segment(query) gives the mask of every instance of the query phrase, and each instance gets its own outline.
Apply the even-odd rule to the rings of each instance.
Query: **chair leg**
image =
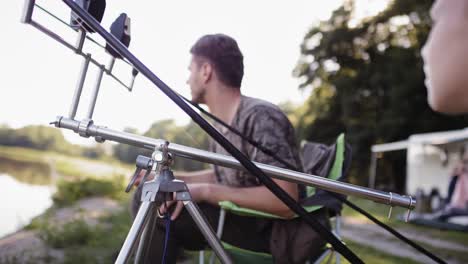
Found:
[[[335,217],[335,231],[338,238],[339,239],[341,240],[341,215],[339,214],[338,213]],[[336,264],[340,264],[341,255],[337,252],[335,252],[336,261],[335,262]]]
[[[222,236],[225,220],[226,215],[226,211],[225,210],[221,208],[220,211],[219,219],[218,220],[218,225],[216,234],[218,238],[221,238]],[[202,250],[200,251],[199,252],[199,264],[204,264],[204,251]],[[211,254],[211,256],[209,262],[211,264],[213,264],[215,259],[215,254]]]
[[[217,233],[217,237],[221,239],[223,231],[225,220],[226,212],[225,210],[221,208],[218,222]],[[215,254],[212,254],[210,258],[209,264],[214,264],[215,256]]]
[[[216,233],[219,239],[220,237],[221,239],[222,235],[225,221],[226,211],[224,209],[220,209],[220,214],[218,222],[217,233]]]
[[[204,254],[205,256],[204,252],[205,254],[204,250],[200,250],[199,253],[199,264],[204,264],[205,260],[204,262]]]
[[[329,264],[330,264],[332,260],[334,255],[335,255],[336,257],[337,253],[335,250],[331,250],[330,256],[329,257],[326,263]]]

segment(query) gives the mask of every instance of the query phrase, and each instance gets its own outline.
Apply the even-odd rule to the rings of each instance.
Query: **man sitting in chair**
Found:
[[[192,58],[189,67],[190,75],[187,83],[190,87],[193,102],[207,105],[211,113],[249,138],[259,143],[287,162],[296,166],[297,170],[302,171],[294,129],[285,115],[278,107],[268,102],[242,95],[240,87],[244,71],[242,54],[235,40],[227,35],[216,34],[202,36],[191,48]],[[193,201],[197,203],[212,227],[216,228],[220,209],[217,202],[230,201],[240,206],[276,215],[286,219],[294,217],[294,213],[252,175],[247,172],[215,166],[211,169],[188,173],[176,173],[176,178],[187,182]],[[273,220],[265,218],[246,217],[228,213],[225,222],[222,240],[232,245],[252,251],[270,253],[270,240]],[[200,250],[206,247],[207,243],[188,213],[184,210],[181,202],[170,202],[160,208],[160,213],[170,212],[172,221],[166,259],[168,263],[174,263],[179,249]],[[216,126],[219,131],[232,143],[252,160],[258,162],[280,167],[285,166],[252,146],[224,127]],[[158,229],[153,238],[147,262],[156,263],[161,261],[164,244],[164,221],[158,220]],[[278,185],[297,201],[299,197],[299,186],[295,183],[274,179]],[[210,145],[211,151],[222,154],[229,154],[213,140]],[[140,199],[138,193],[135,198],[134,207],[135,214]]]

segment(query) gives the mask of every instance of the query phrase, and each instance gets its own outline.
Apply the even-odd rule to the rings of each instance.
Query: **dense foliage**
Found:
[[[178,126],[174,121],[169,119],[155,122],[143,135],[151,138],[168,140],[171,143],[194,147],[207,150],[208,146],[208,137],[195,123],[191,122],[187,125],[183,126]],[[151,151],[123,144],[119,144],[114,147],[114,153],[115,157],[122,161],[129,163],[134,163],[138,155],[144,155],[149,156],[151,155]],[[177,170],[186,170],[186,171],[203,169],[206,166],[202,163],[182,158],[176,158],[173,168]],[[135,129],[128,128],[124,131],[132,133],[138,133]]]
[[[5,126],[0,126],[0,145],[30,148],[39,150],[60,152],[59,153],[78,156],[78,155],[90,158],[103,158],[106,154],[104,148],[98,145],[93,147],[85,147],[72,144],[67,141],[59,129],[47,126],[37,125],[31,125],[16,129]]]
[[[341,132],[345,132],[353,147],[354,161],[353,180],[364,184],[366,180],[371,144],[407,139],[411,134],[454,129],[466,127],[468,123],[466,117],[449,117],[433,112],[428,105],[420,51],[429,33],[431,22],[429,15],[431,0],[408,1],[404,0],[394,0],[386,9],[377,15],[356,23],[353,19],[353,1],[346,1],[344,5],[333,13],[330,19],[311,28],[307,33],[301,45],[301,57],[293,73],[302,81],[301,89],[311,89],[310,99],[297,111],[297,127],[301,137],[308,140],[330,142]],[[405,153],[390,155],[385,170],[379,171],[388,173],[387,177],[393,179],[393,188],[402,189],[405,170]]]

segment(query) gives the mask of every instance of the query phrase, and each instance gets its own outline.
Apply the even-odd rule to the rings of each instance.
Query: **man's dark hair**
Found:
[[[227,35],[221,34],[214,34],[212,35],[206,35],[200,38],[192,47],[189,51],[194,55],[207,59],[214,67],[214,69],[220,80],[227,85],[240,88],[244,72],[243,56],[235,40]]]

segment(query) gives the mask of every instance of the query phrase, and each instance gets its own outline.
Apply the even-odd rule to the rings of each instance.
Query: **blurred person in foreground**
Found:
[[[424,63],[424,69],[426,77],[425,82],[428,92],[428,102],[432,109],[439,112],[451,114],[455,114],[468,113],[468,29],[467,25],[468,21],[468,0],[436,0],[431,9],[430,14],[433,20],[433,25],[427,41],[422,51]],[[461,170],[450,201],[448,205],[442,210],[441,219],[445,219],[452,215],[468,214],[468,156],[466,152],[463,157],[465,164]]]
[[[424,69],[426,77],[425,82],[428,92],[428,101],[432,109],[439,112],[456,114],[459,113],[468,113],[468,25],[468,0],[437,0],[431,9],[430,14],[433,20],[433,25],[426,43],[422,50],[422,54],[424,61]]]

